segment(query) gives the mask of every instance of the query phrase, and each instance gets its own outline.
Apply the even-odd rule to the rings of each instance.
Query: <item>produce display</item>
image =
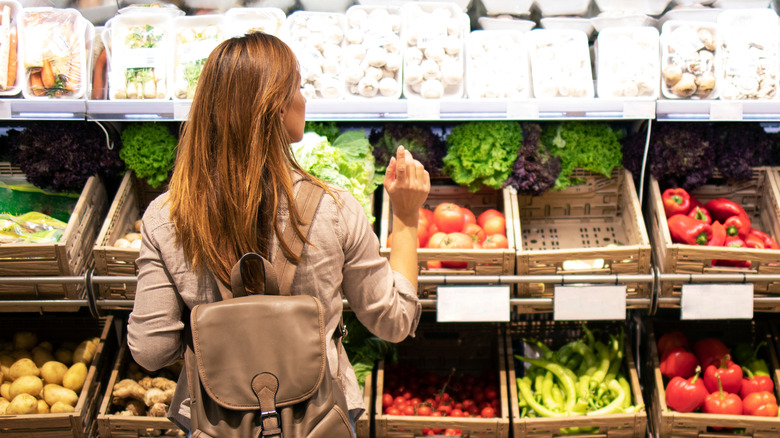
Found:
[[[624,357],[624,336],[622,330],[615,333],[605,331],[592,331],[583,323],[583,337],[569,342],[557,349],[553,349],[542,341],[534,339],[524,339],[524,355],[514,355],[518,365],[524,363],[529,366],[522,377],[517,377],[519,404],[522,417],[594,416],[619,413],[636,412],[643,409],[644,405],[634,405],[630,384],[625,374]],[[595,433],[599,427],[580,427],[564,431],[568,433]],[[531,358],[532,351],[538,352],[539,358]]]
[[[174,74],[173,72],[174,87],[173,96],[178,99],[192,99],[204,64],[208,56],[217,45],[224,40],[226,30],[221,16],[205,17],[178,17],[174,19],[173,26],[175,41]]]
[[[665,98],[687,98],[694,97],[711,99],[717,97],[716,54],[716,45],[717,29],[713,23],[688,22],[675,20],[669,20],[663,24],[660,38],[662,54],[661,59],[661,65],[663,80],[662,92]]]
[[[468,17],[453,4],[444,2],[410,2],[402,6],[402,34],[405,45],[403,52],[403,95],[407,98],[437,99],[442,98],[461,98],[464,93],[464,41],[469,29]]]
[[[87,378],[88,370],[100,342],[100,338],[85,339],[79,343],[73,342],[64,342],[57,344],[41,339],[34,332],[18,331],[13,333],[12,340],[2,342],[0,354],[0,373],[3,377],[0,386],[0,415],[19,415],[74,412],[81,391]]]
[[[344,52],[344,76],[349,96],[399,98],[401,93],[401,82],[402,48],[400,35],[401,23],[400,9],[391,7],[377,6],[370,7],[357,5],[350,7],[346,15],[347,25]]]
[[[396,153],[398,146],[403,145],[412,155],[416,160],[420,161],[432,177],[443,176],[443,158],[446,153],[447,146],[441,135],[434,133],[429,124],[400,123],[387,123],[381,127],[372,129],[369,138],[377,164],[384,166]]]
[[[286,20],[287,35],[286,39],[298,58],[300,64],[302,93],[308,99],[334,99],[343,98],[345,94],[344,81],[341,65],[344,54],[344,40],[346,24],[344,14],[323,13],[299,11],[290,15]]]
[[[487,98],[526,98],[530,96],[531,88],[530,69],[524,37],[516,31],[473,31],[466,37],[466,94],[470,99]]]
[[[660,371],[666,379],[665,399],[668,406],[678,412],[692,412],[700,410],[704,413],[716,414],[778,417],[778,408],[774,385],[767,362],[758,356],[762,343],[755,347],[747,343],[740,343],[730,348],[718,338],[708,337],[692,340],[682,331],[672,331],[664,334],[657,341],[657,350],[660,357]]]

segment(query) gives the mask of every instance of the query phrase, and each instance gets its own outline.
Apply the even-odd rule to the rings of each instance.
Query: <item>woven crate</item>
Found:
[[[461,429],[464,436],[475,438],[508,438],[510,426],[505,360],[504,342],[496,324],[433,323],[419,325],[414,338],[409,338],[398,344],[399,356],[399,364],[408,365],[421,372],[432,372],[443,376],[454,370],[455,374],[462,373],[477,375],[496,372],[501,406],[494,418],[429,417],[385,415],[382,411],[382,396],[384,392],[385,366],[384,362],[379,362],[377,374],[375,407],[375,438],[412,438],[421,436],[423,428],[448,428]]]
[[[92,247],[107,209],[107,193],[103,184],[98,177],[89,177],[80,195],[71,215],[66,228],[59,242],[40,244],[13,243],[0,245],[0,276],[26,277],[49,276],[74,276],[83,275],[93,262]],[[13,284],[4,284],[0,280],[0,298],[5,299],[72,299],[82,297],[86,286],[73,284]],[[5,176],[13,175],[22,176],[18,169],[4,163],[0,163],[0,175]],[[15,312],[38,311],[38,306],[29,308],[12,308]],[[65,309],[57,307],[58,312]]]
[[[544,321],[513,322],[508,325],[506,335],[510,402],[513,437],[548,438],[562,436],[561,428],[582,427],[599,427],[599,432],[585,436],[600,438],[644,438],[647,430],[647,413],[645,408],[633,413],[612,414],[596,416],[534,418],[520,418],[519,398],[516,380],[518,375],[514,355],[522,353],[515,348],[518,344],[514,341],[524,337],[540,340],[554,350],[573,340],[581,338],[583,334],[580,322]],[[626,378],[631,386],[634,406],[644,403],[630,339],[626,335],[624,354],[624,366],[627,371]],[[588,327],[592,329],[619,330],[618,324],[589,322]]]
[[[95,269],[96,275],[107,276],[133,276],[137,274],[137,267],[135,262],[139,255],[139,249],[113,247],[114,242],[129,232],[133,231],[134,222],[140,219],[148,204],[166,190],[164,185],[156,189],[135,177],[132,171],[127,171],[122,180],[95,242],[93,252],[95,256]],[[134,299],[136,287],[135,283],[105,283],[100,285],[99,292],[101,298],[108,299]]]
[[[715,337],[720,339],[730,347],[739,342],[751,342],[755,345],[762,341],[767,341],[765,358],[769,367],[775,386],[775,396],[778,397],[778,388],[780,384],[780,374],[776,350],[772,344],[767,325],[756,321],[724,321],[710,322],[702,321],[690,322],[657,320],[647,325],[648,338],[643,357],[651,361],[647,375],[651,392],[651,428],[658,436],[673,438],[695,438],[704,437],[711,438],[741,436],[755,438],[777,438],[780,434],[780,418],[772,417],[759,417],[744,415],[722,415],[698,413],[680,413],[669,409],[666,404],[664,379],[659,368],[659,358],[656,344],[657,340],[663,333],[679,330],[685,333],[691,343],[705,337]],[[736,434],[729,430],[715,431],[714,427],[744,428],[744,434]]]
[[[129,438],[158,436],[169,431],[173,434],[180,430],[175,424],[165,417],[135,416],[120,416],[112,412],[112,396],[114,387],[116,383],[127,377],[127,369],[132,360],[127,343],[123,342],[112,368],[108,383],[105,387],[97,416],[98,433],[101,438]],[[178,376],[166,376],[175,381]],[[154,378],[157,374],[149,373]]]
[[[517,241],[517,275],[602,274],[646,274],[650,272],[651,248],[631,173],[622,169],[616,169],[610,178],[576,169],[574,176],[585,179],[585,184],[570,187],[561,191],[550,191],[540,196],[533,196],[513,194],[513,204],[516,229],[514,233]],[[553,297],[553,284],[526,284],[518,284],[519,297]],[[651,293],[651,286],[646,283],[627,283],[627,298],[648,298]],[[578,266],[569,268],[569,261],[576,260],[586,262]]]
[[[510,190],[499,190],[484,188],[475,193],[471,193],[464,187],[452,185],[432,185],[427,199],[423,207],[432,210],[441,203],[450,202],[469,209],[477,216],[485,210],[495,209],[505,214],[506,224],[506,235],[509,247],[505,249],[482,249],[460,250],[421,248],[417,250],[420,275],[513,275],[515,271],[515,240],[514,233],[516,228],[510,205]],[[392,210],[387,192],[383,191],[380,229],[380,254],[389,258],[391,249],[387,247],[388,234],[392,231]],[[469,265],[464,269],[427,269],[427,260],[465,261]],[[436,292],[436,285],[419,284],[419,293],[421,297],[434,297]]]
[[[653,241],[654,256],[663,273],[701,274],[706,273],[755,273],[776,275],[780,274],[780,250],[698,246],[673,243],[671,237],[663,207],[662,192],[656,179],[651,177],[648,188],[649,200],[649,228]],[[713,199],[723,197],[738,203],[743,206],[750,217],[754,227],[776,238],[780,237],[780,195],[773,183],[770,168],[764,167],[753,168],[751,180],[728,182],[716,176],[707,184],[692,191],[691,194],[703,203]],[[780,294],[780,282],[754,282],[754,291],[756,296]],[[751,268],[740,268],[717,266],[711,266],[712,259],[739,260],[747,260],[752,262]],[[660,297],[680,296],[681,285],[663,281],[660,291]],[[756,310],[772,310],[767,308],[756,307]]]
[[[26,415],[5,415],[0,417],[0,435],[19,438],[58,438],[63,437],[92,438],[88,431],[92,429],[102,394],[103,386],[110,370],[111,363],[117,352],[117,337],[112,316],[98,319],[92,318],[57,316],[59,317],[41,316],[39,317],[4,317],[0,323],[0,327],[3,333],[11,334],[20,330],[31,331],[37,334],[40,341],[49,341],[56,346],[62,342],[73,342],[77,344],[86,339],[99,337],[100,341],[90,366],[74,412]]]

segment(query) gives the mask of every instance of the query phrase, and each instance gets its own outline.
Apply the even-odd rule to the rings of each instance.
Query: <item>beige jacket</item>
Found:
[[[342,293],[360,321],[375,335],[392,342],[399,342],[415,332],[421,313],[421,307],[412,284],[398,272],[392,271],[387,260],[379,255],[379,243],[361,206],[352,195],[342,189],[333,188],[341,206],[333,197],[326,194],[319,205],[308,236],[312,244],[305,246],[292,288],[291,294],[307,293],[317,297],[324,306],[327,335],[330,339],[339,323],[343,306]],[[133,309],[128,322],[128,345],[135,361],[144,368],[155,370],[183,359],[182,324],[181,317],[184,306],[191,308],[198,304],[215,301],[219,296],[215,278],[210,272],[200,276],[191,270],[176,240],[166,192],[149,204],[143,218],[142,245],[137,263],[139,268],[137,289]],[[365,408],[354,372],[342,347],[340,357],[335,341],[328,345],[329,364],[334,377],[340,369],[349,409]],[[285,205],[279,211],[282,228],[287,222],[289,213]],[[275,240],[270,254],[275,254],[277,245]]]

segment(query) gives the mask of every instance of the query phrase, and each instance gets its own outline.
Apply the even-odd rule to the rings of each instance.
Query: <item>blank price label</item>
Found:
[[[686,320],[713,319],[753,319],[753,284],[746,283],[744,284],[686,284],[682,286],[681,309],[681,319]]]
[[[653,101],[628,101],[623,104],[623,117],[629,119],[651,119],[655,118],[656,110],[656,103],[654,99]]]
[[[514,120],[534,120],[539,118],[539,106],[537,103],[528,101],[510,101],[507,102],[507,118]]]
[[[437,291],[437,322],[510,322],[510,285],[497,285],[495,286],[438,286]]]
[[[710,119],[714,121],[741,121],[743,118],[743,106],[741,102],[718,101],[712,101],[710,104]]]
[[[569,320],[624,320],[626,316],[626,285],[617,285],[615,286],[555,286],[554,295],[554,320]]]
[[[3,119],[11,119],[12,117],[12,111],[11,104],[9,101],[5,100],[0,100],[0,118]]]
[[[191,106],[191,102],[174,102],[173,109],[173,119],[180,121],[187,121]]]
[[[407,105],[407,111],[409,119],[438,120],[440,116],[441,108],[439,100],[435,99],[409,99]]]

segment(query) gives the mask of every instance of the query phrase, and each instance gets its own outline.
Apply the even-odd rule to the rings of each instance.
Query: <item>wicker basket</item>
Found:
[[[650,212],[649,227],[653,242],[654,257],[664,273],[700,274],[705,273],[739,273],[780,274],[780,250],[714,247],[679,244],[672,242],[663,207],[660,188],[656,179],[651,177],[648,191]],[[742,205],[750,216],[753,227],[765,232],[776,238],[780,237],[780,194],[771,175],[771,168],[759,167],[753,169],[752,178],[746,181],[728,182],[716,177],[710,183],[690,192],[702,203],[721,197],[729,199]],[[754,289],[756,296],[780,294],[780,282],[754,282]],[[747,260],[752,262],[751,268],[740,268],[717,266],[711,266],[712,259],[739,260]],[[659,293],[661,297],[680,296],[681,285],[668,282],[663,282]],[[775,304],[768,307],[756,307],[755,310],[777,310]]]
[[[0,325],[4,333],[12,333],[23,329],[36,333],[41,341],[49,341],[56,345],[65,341],[78,343],[88,338],[99,337],[100,341],[90,366],[74,412],[27,415],[5,415],[0,418],[0,435],[19,438],[42,437],[59,437],[92,438],[91,432],[100,401],[102,388],[118,348],[113,318],[109,316],[101,319],[63,316],[55,317],[43,316],[41,317],[8,317],[3,319]]]
[[[510,405],[512,417],[513,437],[544,438],[558,437],[562,435],[561,429],[576,427],[599,427],[598,433],[584,436],[603,438],[608,437],[633,438],[644,438],[647,430],[647,413],[644,408],[637,412],[594,416],[534,418],[520,418],[519,399],[516,381],[517,376],[514,357],[515,351],[513,339],[524,337],[540,340],[554,350],[568,342],[582,337],[581,323],[573,322],[539,321],[513,322],[508,327],[506,336],[509,383]],[[644,404],[631,344],[626,336],[624,355],[624,366],[627,371],[626,377],[631,386],[634,405]],[[618,328],[617,323],[599,323],[589,322],[589,328],[599,328],[614,330]]]
[[[378,365],[375,405],[375,438],[411,438],[421,436],[424,428],[448,428],[461,429],[464,436],[475,438],[505,438],[509,436],[510,423],[507,396],[504,342],[496,324],[449,324],[435,323],[419,325],[414,338],[410,338],[398,344],[399,354],[399,364],[409,365],[420,371],[446,375],[451,370],[476,375],[496,372],[501,402],[500,413],[497,409],[495,418],[430,417],[385,415],[381,410],[385,379],[385,365],[383,361]]]
[[[513,214],[517,227],[514,233],[517,241],[517,275],[602,274],[646,274],[650,272],[651,248],[631,174],[627,170],[616,169],[610,178],[576,169],[574,176],[584,178],[587,183],[558,191],[549,191],[541,196],[513,195],[513,208],[518,208]],[[553,297],[553,284],[535,284],[519,284],[518,291],[519,297]],[[651,293],[651,286],[646,283],[627,283],[627,298],[649,298]],[[575,260],[583,261],[576,266],[568,266]],[[534,307],[529,307],[524,311],[535,312]]]
[[[506,235],[509,247],[505,249],[480,249],[460,250],[421,248],[417,250],[421,275],[513,275],[515,271],[515,221],[510,206],[510,193],[507,189],[501,190],[485,188],[473,194],[464,187],[452,185],[432,185],[428,198],[423,207],[433,210],[440,203],[451,202],[471,210],[477,216],[487,209],[495,209],[505,214],[506,224]],[[387,238],[392,229],[392,211],[388,194],[383,191],[380,229],[380,254],[389,258],[390,250],[387,246]],[[427,269],[427,261],[465,261],[469,265],[464,269]],[[418,294],[422,297],[434,297],[436,292],[436,286],[420,284]]]
[[[742,342],[752,342],[755,346],[756,342],[767,341],[767,360],[775,386],[775,396],[780,385],[780,375],[776,351],[771,341],[768,326],[755,321],[733,322],[728,321],[708,322],[703,321],[689,322],[655,320],[647,326],[648,338],[643,357],[650,361],[647,374],[648,384],[651,389],[651,422],[652,430],[661,437],[705,437],[709,438],[743,436],[754,438],[775,438],[780,436],[780,418],[770,417],[759,417],[744,415],[722,415],[698,413],[681,413],[668,409],[665,398],[665,383],[659,367],[660,362],[656,345],[657,339],[664,333],[678,330],[683,331],[691,342],[706,337],[715,337],[721,339],[727,346]],[[723,427],[744,429],[744,434],[737,434],[727,431],[715,431],[713,427]]]
[[[83,275],[93,262],[92,247],[107,209],[107,194],[103,183],[96,177],[89,177],[78,199],[62,236],[58,243],[45,243],[37,244],[15,243],[0,245],[0,276],[26,277],[49,276],[74,276]],[[4,284],[0,280],[0,296],[4,299],[75,299],[84,296],[85,285],[67,284],[20,284],[16,285]],[[22,176],[18,169],[4,163],[0,163],[0,176]],[[39,311],[39,307],[12,307],[12,311],[22,312]],[[76,311],[81,307],[71,308],[51,308],[58,311],[69,310]]]

